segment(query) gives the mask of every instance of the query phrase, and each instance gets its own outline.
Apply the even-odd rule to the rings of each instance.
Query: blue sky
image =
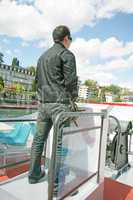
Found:
[[[132,41],[133,39],[133,25],[132,27],[133,19],[133,15],[129,14],[119,13],[118,12],[115,16],[110,19],[104,19],[97,21],[97,22],[93,27],[89,27],[87,26],[83,27],[81,31],[74,35],[77,36],[84,37],[89,39],[94,38],[99,38],[102,40],[104,40],[108,38],[113,36],[114,37],[118,38],[119,40],[128,41]]]
[[[133,70],[133,28],[132,24],[133,20],[133,3],[128,0],[119,0],[119,2],[108,0],[79,0],[78,6],[76,0],[75,0],[70,4],[64,0],[22,0],[14,1],[4,0],[0,2],[0,50],[4,55],[4,62],[10,65],[13,57],[17,57],[19,59],[21,67],[26,67],[32,65],[36,65],[37,60],[42,53],[53,44],[51,34],[54,27],[59,24],[66,24],[72,29],[73,42],[70,49],[75,54],[77,63],[77,71],[81,80],[90,79],[95,79],[101,85],[117,84],[123,87],[133,88],[132,72]],[[4,15],[6,10],[7,16]]]

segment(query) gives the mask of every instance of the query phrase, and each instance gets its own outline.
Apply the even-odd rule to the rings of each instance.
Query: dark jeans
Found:
[[[35,179],[40,177],[41,171],[41,158],[44,147],[44,145],[46,145],[47,138],[51,128],[57,115],[62,112],[69,112],[70,110],[69,106],[68,104],[52,103],[47,103],[43,104],[40,104],[39,106],[39,110],[37,122],[37,131],[34,137],[31,150],[31,160],[29,172],[29,178],[31,178]],[[60,137],[58,141],[57,151],[59,152],[61,148],[62,144],[62,137]]]

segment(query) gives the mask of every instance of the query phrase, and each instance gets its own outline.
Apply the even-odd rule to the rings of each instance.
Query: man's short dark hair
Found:
[[[59,25],[61,26],[57,26],[53,31],[53,38],[54,42],[59,42],[63,41],[64,37],[67,36],[71,37],[70,31],[68,27],[63,25]]]

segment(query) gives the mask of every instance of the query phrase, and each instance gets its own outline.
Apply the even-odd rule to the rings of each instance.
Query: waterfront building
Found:
[[[20,67],[13,67],[9,65],[4,64],[0,64],[0,75],[3,79],[4,81],[5,87],[10,87],[14,82],[21,83],[27,90],[31,89],[33,80],[35,79],[35,73],[28,70],[28,69]]]
[[[79,88],[79,95],[78,93],[79,99],[87,99],[91,96],[92,92],[89,90],[88,86],[82,85],[80,85]]]

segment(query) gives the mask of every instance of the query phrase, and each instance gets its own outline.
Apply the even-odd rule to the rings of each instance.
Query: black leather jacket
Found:
[[[39,58],[37,66],[36,77],[37,88],[38,96],[39,101],[43,103],[56,103],[54,102],[61,103],[69,103],[69,101],[70,97],[73,101],[78,95],[77,81],[76,66],[75,58],[74,54],[64,47],[64,45],[60,43],[55,43],[54,45]]]

